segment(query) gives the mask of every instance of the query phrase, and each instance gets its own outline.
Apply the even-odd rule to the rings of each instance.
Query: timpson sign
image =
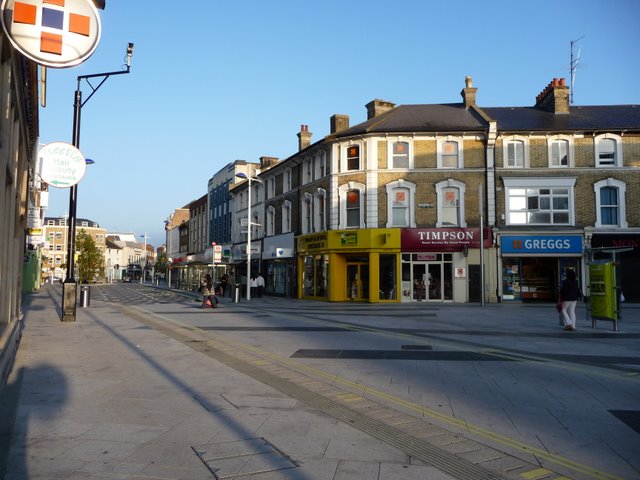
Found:
[[[461,251],[464,246],[468,248],[480,248],[481,237],[479,228],[430,228],[425,229],[419,228],[403,228],[401,231],[401,247],[403,251],[431,251],[452,252]],[[491,229],[484,228],[484,241],[483,245],[486,249],[492,247],[492,240]]]

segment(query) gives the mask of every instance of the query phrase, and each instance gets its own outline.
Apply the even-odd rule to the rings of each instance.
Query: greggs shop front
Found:
[[[472,300],[470,272],[468,263],[476,263],[479,258],[480,228],[439,228],[427,229],[407,228],[385,229],[336,230],[297,237],[298,270],[298,298],[321,299],[332,301],[392,302],[447,301],[463,303]],[[488,248],[492,246],[491,231],[486,228],[484,245]]]

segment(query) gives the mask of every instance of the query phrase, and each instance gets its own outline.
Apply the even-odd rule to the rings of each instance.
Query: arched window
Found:
[[[401,180],[395,182],[391,182],[386,185],[387,199],[387,228],[396,227],[415,227],[415,198],[416,186],[414,183]]]
[[[623,165],[622,158],[622,139],[620,136],[612,134],[602,134],[595,137],[594,139],[596,166],[599,167],[618,167]]]
[[[616,227],[627,228],[625,199],[626,189],[626,184],[619,180],[609,178],[595,183],[594,188],[596,199],[596,221],[595,228]]]
[[[438,215],[436,227],[466,227],[465,211],[464,204],[464,198],[466,190],[466,184],[455,180],[450,179],[435,184],[437,196],[437,211]]]
[[[364,228],[364,199],[365,185],[355,182],[349,182],[339,187],[340,211],[340,215],[339,228],[343,229],[350,228]]]
[[[437,144],[437,164],[438,168],[447,169],[456,169],[464,167],[463,156],[463,147],[462,149],[463,142],[461,138],[451,137],[438,139]]]
[[[556,135],[548,138],[548,151],[549,167],[553,168],[572,167],[574,163],[573,158],[573,141],[571,137],[564,135]]]

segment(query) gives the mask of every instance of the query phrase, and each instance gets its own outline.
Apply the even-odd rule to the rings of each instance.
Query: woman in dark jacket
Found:
[[[560,291],[560,297],[562,305],[562,311],[564,318],[564,330],[576,330],[576,321],[575,310],[577,301],[582,295],[580,287],[576,277],[576,272],[573,270],[567,270],[567,278],[562,283]]]

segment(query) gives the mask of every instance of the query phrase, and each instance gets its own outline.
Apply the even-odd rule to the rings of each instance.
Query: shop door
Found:
[[[443,300],[442,293],[443,280],[442,277],[442,265],[439,263],[428,263],[427,266],[427,288],[428,300]]]
[[[442,287],[443,283],[442,272],[442,263],[413,263],[412,280],[412,298],[414,301],[437,300],[442,300],[443,296]]]
[[[365,263],[354,264],[350,262],[347,266],[347,298],[355,301],[368,300],[369,296],[369,265]]]

